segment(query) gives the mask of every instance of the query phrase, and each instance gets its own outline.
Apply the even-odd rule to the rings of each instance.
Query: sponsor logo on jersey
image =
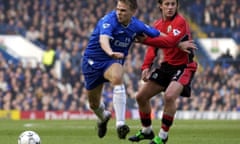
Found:
[[[118,40],[117,39],[114,43],[115,46],[120,47],[128,47],[130,43],[128,42],[122,42]]]
[[[121,30],[122,31],[117,32],[120,34],[123,34],[125,32]]]
[[[180,34],[181,32],[177,29],[173,29],[173,35],[176,36]]]
[[[105,23],[102,25],[104,29],[111,27],[110,26],[110,24],[109,23]]]
[[[131,39],[129,38],[125,38],[125,42],[123,42],[119,40],[115,40],[114,45],[118,47],[128,47],[131,43]]]

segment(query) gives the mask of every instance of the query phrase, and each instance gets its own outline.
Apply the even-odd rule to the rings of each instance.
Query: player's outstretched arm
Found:
[[[186,53],[190,53],[190,50],[188,49],[195,49],[195,50],[197,49],[196,45],[193,40],[187,40],[183,41],[182,40],[179,44],[178,42],[178,47],[183,51],[188,52]],[[147,38],[148,36],[145,34],[140,35],[136,36],[135,41],[135,42],[139,43],[143,43]],[[159,34],[161,34],[160,37],[167,37],[168,35],[162,32]]]

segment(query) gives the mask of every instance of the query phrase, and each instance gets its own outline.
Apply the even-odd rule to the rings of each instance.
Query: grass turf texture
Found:
[[[51,120],[47,121],[31,120],[21,121],[1,120],[0,127],[0,143],[9,144],[17,144],[17,140],[20,133],[25,130],[32,130],[37,132],[40,136],[43,144],[114,144],[121,144],[132,143],[127,140],[119,140],[116,133],[115,124],[115,120],[111,119],[108,125],[108,130],[107,134],[104,138],[100,139],[97,137],[96,120],[70,120],[66,121],[62,120]],[[213,120],[176,120],[171,130],[169,138],[168,144],[201,144],[205,143],[210,144],[240,144],[240,121],[230,120],[221,120],[217,121]],[[131,129],[129,136],[133,135],[141,128],[139,120],[128,120],[127,122]],[[153,125],[155,133],[157,134],[160,122],[160,120],[154,120]],[[138,143],[140,144],[147,144],[150,142],[146,140]]]

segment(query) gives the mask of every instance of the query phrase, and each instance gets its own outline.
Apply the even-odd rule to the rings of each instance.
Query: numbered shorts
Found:
[[[157,83],[162,86],[166,89],[170,83],[172,81],[176,81],[180,83],[184,86],[183,93],[182,91],[181,96],[188,97],[190,97],[191,93],[191,83],[194,75],[197,69],[197,64],[196,62],[192,62],[185,65],[181,65],[177,66],[171,65],[167,63],[162,63],[160,67],[153,70],[153,71],[151,74],[149,79],[156,82]]]

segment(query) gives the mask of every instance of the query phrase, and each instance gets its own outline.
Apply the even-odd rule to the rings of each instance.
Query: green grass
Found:
[[[99,139],[96,134],[96,121],[92,120],[72,120],[66,121],[60,120],[38,121],[40,120],[26,121],[21,121],[1,120],[0,127],[0,143],[7,144],[17,144],[17,139],[20,133],[25,130],[33,130],[37,132],[40,136],[43,144],[125,144],[127,143],[132,144],[127,140],[119,140],[117,137],[115,127],[115,120],[110,120],[109,127],[107,135],[103,138]],[[229,120],[231,121],[223,120],[216,121],[214,120],[176,120],[171,130],[169,138],[168,144],[230,144],[240,144],[240,121]],[[127,136],[134,135],[140,128],[140,124],[138,120],[128,120],[127,122],[131,129],[131,133]],[[155,133],[158,133],[158,129],[160,126],[160,120],[154,120],[153,125]],[[138,144],[148,144],[148,141],[143,141]]]

